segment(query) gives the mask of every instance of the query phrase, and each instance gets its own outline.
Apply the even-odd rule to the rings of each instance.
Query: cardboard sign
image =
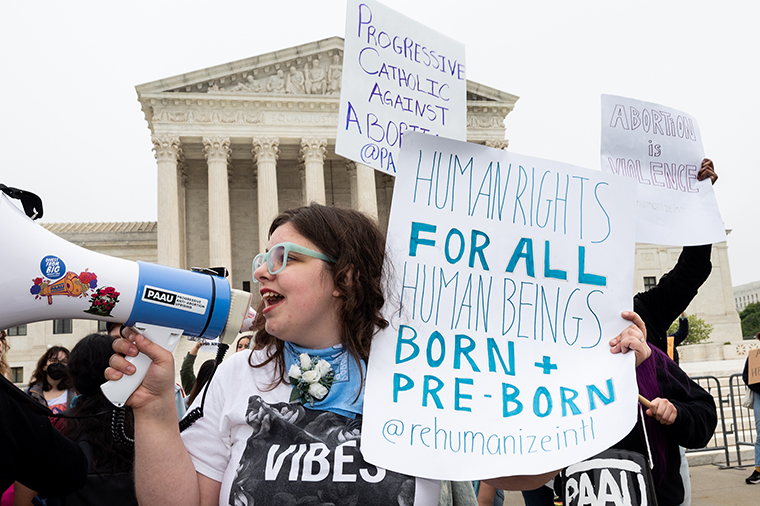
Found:
[[[700,133],[696,120],[683,112],[656,104],[610,95],[602,95],[601,166],[603,171],[628,177],[637,181],[636,224],[636,242],[670,245],[693,245],[712,244],[726,240],[724,227],[710,179],[698,181],[697,176],[704,154]]]
[[[749,362],[748,367],[748,384],[753,384],[760,383],[760,349],[753,350],[748,350],[748,358]]]
[[[440,34],[372,0],[363,1],[349,0],[347,4],[346,27],[336,153],[350,159],[394,176],[398,169],[398,157],[402,142],[402,133],[416,131],[461,140],[466,140],[466,86],[464,45]]]
[[[391,324],[373,340],[365,397],[362,451],[369,462],[388,469],[427,478],[465,480],[548,472],[593,456],[623,438],[635,423],[637,394],[633,355],[611,355],[608,342],[629,324],[619,314],[632,305],[634,181],[618,176],[413,132],[404,139],[387,237],[388,263],[394,274],[384,313]]]

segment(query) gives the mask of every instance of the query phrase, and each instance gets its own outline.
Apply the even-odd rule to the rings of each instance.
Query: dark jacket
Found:
[[[92,445],[85,436],[77,442],[87,458],[88,467],[86,483],[82,488],[72,494],[67,496],[63,502],[64,506],[98,506],[107,504],[111,506],[138,506],[135,490],[133,474],[132,470],[119,472],[111,472],[107,469],[99,472],[93,468],[94,452]]]
[[[48,403],[44,395],[42,384],[36,383],[28,389],[27,392],[32,398],[43,406],[48,407]],[[72,388],[67,390],[67,394],[66,410],[71,409],[71,404],[73,400],[76,395],[76,391]]]
[[[674,423],[670,425],[660,425],[664,433],[667,464],[666,469],[653,469],[654,481],[659,506],[681,505],[684,498],[683,483],[680,474],[680,446],[688,448],[702,448],[710,442],[717,424],[717,413],[714,399],[711,395],[693,381],[688,376],[677,364],[663,356],[662,361],[666,366],[656,368],[657,382],[661,392],[661,398],[666,398],[676,407],[678,414]],[[648,452],[640,418],[633,430],[614,447],[634,451],[646,456]]]
[[[0,390],[0,476],[0,490],[4,491],[16,480],[29,488],[52,497],[68,494],[82,487],[85,481],[87,462],[85,456],[76,444],[70,441],[52,426],[47,416],[34,413],[22,401],[26,395],[5,378],[0,377],[3,384]],[[40,472],[43,464],[45,472]]]

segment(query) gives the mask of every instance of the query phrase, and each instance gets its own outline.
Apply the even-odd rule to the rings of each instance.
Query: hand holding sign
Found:
[[[709,178],[713,186],[719,177],[715,171],[713,161],[707,158],[703,158],[701,166],[696,178],[700,181]]]
[[[623,318],[633,323],[625,329],[617,336],[610,340],[610,352],[614,354],[620,353],[625,354],[630,350],[635,352],[636,360],[636,366],[640,365],[642,362],[651,356],[651,350],[646,341],[646,328],[643,321],[637,313],[630,311],[625,311],[620,314]]]
[[[650,405],[645,414],[654,418],[663,425],[670,425],[674,423],[678,414],[677,408],[668,399],[660,398],[656,398],[650,401]]]

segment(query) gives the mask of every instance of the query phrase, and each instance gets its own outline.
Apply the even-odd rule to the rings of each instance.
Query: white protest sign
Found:
[[[596,454],[620,440],[635,424],[637,398],[633,354],[611,355],[608,342],[629,324],[619,314],[630,307],[634,252],[633,215],[635,182],[620,176],[413,132],[405,137],[394,193],[387,240],[388,262],[393,272],[384,314],[391,324],[374,338],[367,377],[361,451],[369,462],[388,469],[427,478],[465,480],[553,471]]]
[[[200,342],[202,345],[199,351],[200,352],[210,353],[217,354],[218,350],[219,342],[218,338],[210,340],[199,337],[193,336],[187,336],[188,341]]]
[[[697,176],[704,154],[701,137],[696,120],[683,112],[660,105],[612,95],[602,95],[601,164],[603,171],[633,178],[638,182],[636,210],[636,241],[646,243],[672,245],[696,245],[717,243],[726,240],[724,227],[710,179],[698,181]]]
[[[338,130],[336,140],[336,154],[395,176],[398,169],[398,157],[404,132],[418,131],[466,141],[466,86],[464,45],[440,34],[414,21],[375,1],[348,0]]]

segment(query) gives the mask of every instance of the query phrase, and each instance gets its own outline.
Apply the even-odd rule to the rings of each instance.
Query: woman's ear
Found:
[[[353,287],[354,281],[355,279],[358,283],[359,273],[355,269],[354,265],[352,263],[351,265],[345,274],[342,281],[349,288]],[[333,296],[338,297],[343,295],[336,286],[335,290],[333,292]]]

